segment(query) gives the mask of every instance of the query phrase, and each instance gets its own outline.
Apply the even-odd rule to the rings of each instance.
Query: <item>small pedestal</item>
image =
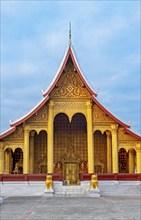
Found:
[[[96,189],[97,188],[93,189],[95,188],[90,188],[89,191],[90,195],[89,193],[90,197],[100,197],[100,190],[98,188]]]
[[[54,190],[52,189],[45,189],[44,192],[45,196],[49,197],[53,197],[54,195]]]
[[[4,203],[3,202],[3,198],[1,196],[0,198],[0,204]]]

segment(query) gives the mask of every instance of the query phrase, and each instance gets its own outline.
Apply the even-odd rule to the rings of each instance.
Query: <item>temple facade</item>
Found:
[[[68,180],[72,183],[79,181],[79,174],[84,173],[92,174],[93,173],[141,173],[141,137],[130,130],[130,126],[117,118],[106,109],[98,100],[96,94],[89,85],[81,71],[77,62],[72,46],[69,45],[55,78],[48,89],[43,94],[43,98],[39,104],[26,115],[10,124],[11,128],[0,136],[0,174],[11,174],[13,173],[34,174],[48,173],[61,175],[64,180]]]

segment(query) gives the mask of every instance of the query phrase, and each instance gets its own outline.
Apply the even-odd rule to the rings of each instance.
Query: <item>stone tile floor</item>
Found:
[[[141,220],[141,197],[117,196],[106,196],[98,198],[82,197],[53,197],[49,198],[44,196],[25,196],[21,197],[5,197],[4,202],[0,207],[0,220],[81,220],[137,220]]]

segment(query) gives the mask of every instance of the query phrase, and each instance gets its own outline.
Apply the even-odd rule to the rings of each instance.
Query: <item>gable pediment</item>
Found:
[[[102,110],[95,104],[93,107],[93,122],[114,122],[114,120],[110,117]]]
[[[24,135],[23,130],[24,129],[20,126],[16,128],[16,130],[7,136],[6,136],[4,140],[6,141],[13,140],[18,141],[16,140],[23,139]]]
[[[64,69],[62,74],[56,85],[50,95],[50,97],[58,97],[56,98],[63,97],[82,98],[91,97],[91,95],[80,78],[80,77],[73,64],[71,58],[69,58],[65,68]]]

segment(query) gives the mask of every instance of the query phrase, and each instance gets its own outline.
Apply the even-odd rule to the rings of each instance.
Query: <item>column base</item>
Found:
[[[53,197],[54,195],[54,190],[52,189],[45,189],[44,192],[45,196],[49,197]]]
[[[90,195],[89,193],[90,197],[100,197],[100,191],[101,190],[97,189],[90,188],[89,191]]]

